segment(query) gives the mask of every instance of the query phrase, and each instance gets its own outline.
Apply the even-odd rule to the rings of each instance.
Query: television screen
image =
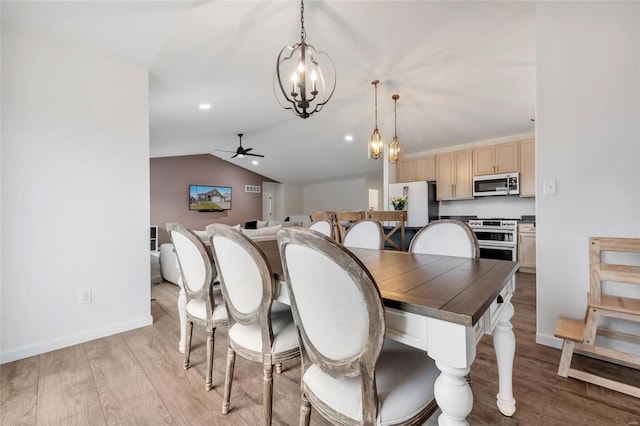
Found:
[[[231,209],[232,191],[232,187],[197,185],[189,185],[189,210],[198,211],[222,211]]]

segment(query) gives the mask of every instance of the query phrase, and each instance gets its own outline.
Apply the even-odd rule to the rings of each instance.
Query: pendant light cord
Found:
[[[394,99],[394,136],[397,137],[397,99]]]
[[[376,83],[374,84],[375,88],[375,127],[377,130],[377,84],[379,83]]]
[[[304,25],[304,4],[303,0],[301,0],[301,19],[300,17],[301,25],[301,42],[304,42],[306,39],[306,31]]]

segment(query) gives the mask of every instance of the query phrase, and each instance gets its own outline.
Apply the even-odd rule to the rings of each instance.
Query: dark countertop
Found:
[[[444,219],[457,220],[464,222],[468,222],[470,220],[474,220],[478,219],[478,217],[474,215],[452,216],[448,216],[444,215],[446,216],[440,216],[440,219]]]
[[[479,217],[474,215],[450,216],[444,215],[439,217],[442,220],[446,219],[453,220],[458,220],[466,223],[470,220],[475,220]],[[508,218],[508,220],[514,220],[518,221],[522,223],[533,223],[535,226],[536,219],[536,215],[523,215],[519,218]],[[405,226],[405,230],[418,230],[422,228],[422,227]],[[393,228],[393,226],[383,227],[389,229]]]
[[[536,216],[534,215],[522,215],[520,222],[527,223],[533,223],[535,227],[536,220]]]

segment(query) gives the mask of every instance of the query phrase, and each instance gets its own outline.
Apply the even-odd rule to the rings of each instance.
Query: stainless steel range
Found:
[[[476,220],[470,220],[468,224],[474,232],[478,240],[480,249],[480,257],[485,258],[517,261],[517,220],[509,219],[478,219]]]

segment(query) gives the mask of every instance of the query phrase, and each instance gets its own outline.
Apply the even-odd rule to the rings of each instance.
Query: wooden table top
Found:
[[[388,250],[354,249],[349,250],[355,254],[370,272],[378,286],[385,306],[468,326],[475,325],[509,281],[518,268],[517,262],[491,259],[472,259],[457,257],[420,254]],[[276,277],[284,279],[280,256],[276,240],[255,241],[264,252]]]

